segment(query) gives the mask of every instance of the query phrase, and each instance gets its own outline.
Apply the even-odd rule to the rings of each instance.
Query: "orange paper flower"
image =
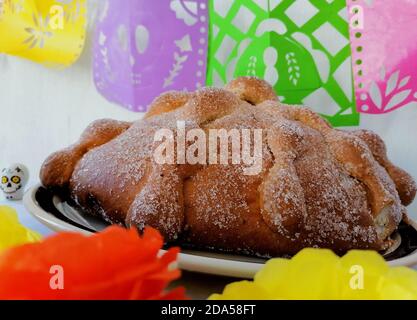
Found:
[[[158,257],[158,253],[163,244],[162,236],[155,229],[147,228],[141,238],[135,229],[127,230],[121,227],[113,226],[102,232],[89,237],[74,233],[61,233],[46,239],[40,243],[23,245],[6,251],[0,256],[0,299],[185,299],[184,288],[179,288],[168,293],[164,292],[168,284],[180,276],[180,270],[169,268],[176,259],[179,249],[171,248],[164,254]]]

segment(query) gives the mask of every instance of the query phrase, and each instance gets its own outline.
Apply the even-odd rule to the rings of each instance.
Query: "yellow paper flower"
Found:
[[[23,226],[19,221],[15,210],[7,206],[0,206],[0,252],[11,247],[23,244],[25,243],[36,242],[40,240],[41,236],[37,233]]]
[[[331,251],[324,249],[304,249],[291,259],[271,259],[265,265],[255,276],[254,281],[242,281],[233,283],[226,286],[222,294],[214,294],[209,297],[214,300],[257,299],[298,299],[302,300],[329,299],[417,299],[417,271],[404,267],[389,267],[383,258],[378,253],[371,251],[352,250],[340,258]]]
[[[78,59],[84,46],[86,29],[86,0],[44,0],[40,1],[36,0],[2,0],[0,3],[0,53],[4,53],[19,56],[49,66],[68,66]]]

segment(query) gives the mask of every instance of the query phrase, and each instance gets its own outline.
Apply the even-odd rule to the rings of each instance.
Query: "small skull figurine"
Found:
[[[3,192],[6,199],[9,200],[22,200],[24,192],[24,188],[29,178],[29,174],[28,170],[24,165],[20,164],[14,164],[10,166],[1,170],[1,179],[0,188]]]

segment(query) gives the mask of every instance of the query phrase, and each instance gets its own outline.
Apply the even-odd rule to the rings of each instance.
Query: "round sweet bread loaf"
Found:
[[[388,160],[384,143],[376,134],[365,130],[349,131],[334,129],[324,119],[306,107],[285,105],[279,102],[272,88],[265,81],[244,76],[229,83],[225,89],[205,88],[193,93],[168,92],[155,100],[144,119],[129,123],[107,120],[96,121],[87,128],[78,142],[64,150],[54,153],[45,161],[40,174],[42,183],[47,187],[66,193],[85,211],[111,222],[141,228],[151,226],[159,230],[168,242],[174,241],[185,245],[262,256],[292,255],[304,247],[321,247],[343,252],[353,248],[383,250],[391,244],[390,236],[395,231],[406,212],[405,208],[415,197],[416,185],[410,175],[395,166]],[[162,143],[156,138],[161,131],[173,133],[173,149],[190,148],[202,135],[206,140],[204,149],[191,149],[187,156],[197,161],[185,161],[180,153],[175,153],[175,161],[169,163],[156,161],[155,153]],[[211,135],[213,131],[226,133],[226,149],[218,145],[210,149]],[[250,162],[242,161],[244,147],[252,156],[253,164],[258,160],[259,170],[247,173]],[[180,137],[184,134],[193,136],[183,146]],[[242,150],[240,161],[229,150]],[[239,140],[234,141],[231,132],[240,133]],[[225,149],[227,163],[219,161]],[[256,143],[262,145],[255,156]],[[198,152],[209,155],[204,159]]]

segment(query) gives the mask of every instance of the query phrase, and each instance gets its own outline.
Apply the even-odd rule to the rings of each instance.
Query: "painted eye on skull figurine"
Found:
[[[8,181],[8,177],[4,176],[1,178],[1,183],[4,184],[8,183],[9,179]]]
[[[11,181],[15,184],[19,184],[21,182],[21,178],[17,176],[13,176],[11,179]]]

